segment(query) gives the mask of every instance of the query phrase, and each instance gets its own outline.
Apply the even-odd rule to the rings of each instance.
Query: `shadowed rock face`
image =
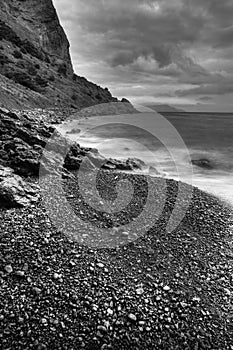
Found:
[[[106,102],[117,101],[106,88],[104,89],[75,74],[74,73],[69,50],[69,42],[63,29],[60,23],[55,9],[51,0],[0,0],[0,105],[7,107],[5,108],[38,107],[42,108],[55,107],[66,107],[73,108],[84,107]]]
[[[52,56],[57,56],[64,62],[67,64],[67,68],[70,74],[72,74],[73,70],[69,52],[69,42],[63,29],[59,22],[56,11],[51,0],[25,0],[21,1],[15,0],[3,0],[1,3],[1,16],[3,13],[3,18],[6,22],[15,32],[20,34],[19,36],[30,41],[36,46],[40,47]]]
[[[38,201],[39,197],[39,188],[34,184],[27,183],[19,176],[15,174],[11,168],[4,167],[0,165],[0,208],[4,208],[21,207],[27,206]]]

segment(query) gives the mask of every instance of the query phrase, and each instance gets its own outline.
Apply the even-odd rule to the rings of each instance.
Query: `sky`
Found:
[[[133,102],[143,104],[151,103],[176,105],[183,106],[186,110],[207,111],[233,111],[233,0],[227,0],[88,0],[53,0],[60,19],[71,45],[71,56],[76,73],[104,87],[108,87],[112,94],[120,98],[125,97]]]

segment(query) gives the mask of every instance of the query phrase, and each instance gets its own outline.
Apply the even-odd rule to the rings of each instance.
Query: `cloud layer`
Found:
[[[70,39],[72,56],[77,73],[110,88],[112,92],[120,97],[125,96],[135,100],[145,100],[165,103],[165,101],[179,104],[206,103],[217,101],[221,104],[221,96],[225,95],[223,101],[224,106],[231,104],[233,93],[233,62],[232,58],[233,50],[233,0],[160,0],[156,1],[144,0],[53,0],[57,9],[63,25]]]

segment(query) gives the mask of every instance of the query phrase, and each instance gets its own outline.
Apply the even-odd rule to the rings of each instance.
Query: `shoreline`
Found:
[[[172,178],[176,180],[178,176],[177,169],[165,160],[167,156],[165,149],[157,147],[155,150],[155,159],[143,151],[143,147],[140,147],[124,140],[119,141],[115,138],[111,145],[110,137],[118,137],[121,129],[117,130],[115,136],[114,131],[106,130],[104,125],[101,132],[90,131],[86,135],[86,131],[101,123],[111,122],[114,118],[107,116],[94,116],[94,118],[83,122],[79,125],[80,120],[74,117],[73,122],[63,126],[59,126],[59,131],[66,137],[81,144],[82,146],[98,148],[99,152],[103,154],[107,157],[111,157],[119,159],[123,159],[129,157],[134,157],[143,160],[146,164],[148,169],[152,166],[159,172],[161,177]],[[233,205],[233,196],[231,182],[232,167],[230,168],[231,163],[230,153],[220,147],[218,151],[204,146],[201,150],[202,143],[199,143],[199,149],[195,143],[187,145],[191,160],[189,161],[185,157],[185,152],[181,149],[177,149],[176,156],[176,160],[180,167],[179,176],[180,180],[187,183],[192,184],[209,193],[215,195]],[[131,131],[124,132],[122,127],[123,134],[131,140]],[[130,115],[128,120],[134,123],[136,117]],[[193,177],[188,169],[190,164],[193,168]],[[145,171],[144,174],[150,175],[149,171]],[[139,139],[140,144],[144,142],[143,139]],[[116,117],[116,122],[121,121]]]
[[[184,219],[174,231],[168,234],[165,229],[176,200],[178,182],[166,179],[167,189],[165,205],[159,218],[150,228],[136,239],[130,240],[122,231],[114,230],[108,245],[114,237],[115,247],[96,249],[90,244],[92,239],[101,240],[95,233],[95,227],[100,223],[111,229],[138,216],[143,208],[147,194],[147,186],[148,176],[100,171],[98,175],[98,189],[105,200],[112,200],[117,196],[116,188],[118,181],[123,177],[134,184],[135,199],[121,214],[118,221],[114,215],[95,212],[83,201],[77,189],[77,183],[73,177],[63,180],[66,199],[75,213],[82,221],[82,227],[68,221],[79,241],[56,227],[42,202],[23,208],[17,209],[0,210],[1,235],[0,276],[1,305],[0,316],[0,340],[2,349],[67,349],[102,350],[106,349],[119,350],[130,349],[134,350],[167,349],[232,349],[233,332],[231,328],[232,312],[230,306],[233,293],[232,276],[233,266],[232,225],[232,211],[226,204],[217,198],[193,187],[193,197]],[[67,227],[62,215],[65,210],[60,193],[56,193],[56,180],[51,188],[54,192],[53,200],[48,202],[58,214],[63,229]],[[159,189],[161,179],[153,177],[155,187]],[[92,187],[87,194],[92,200],[95,195]],[[26,176],[28,182],[37,182],[34,177]],[[93,225],[84,232],[86,221]],[[143,222],[137,227],[138,231],[144,229]]]

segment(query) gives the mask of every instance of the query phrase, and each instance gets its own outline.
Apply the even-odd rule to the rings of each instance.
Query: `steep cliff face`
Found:
[[[111,96],[109,91],[89,82],[85,79],[74,74],[69,51],[69,43],[65,33],[60,23],[55,9],[51,0],[0,0],[0,7],[0,103],[9,107],[52,107],[65,106],[82,107],[105,102],[118,101]]]

